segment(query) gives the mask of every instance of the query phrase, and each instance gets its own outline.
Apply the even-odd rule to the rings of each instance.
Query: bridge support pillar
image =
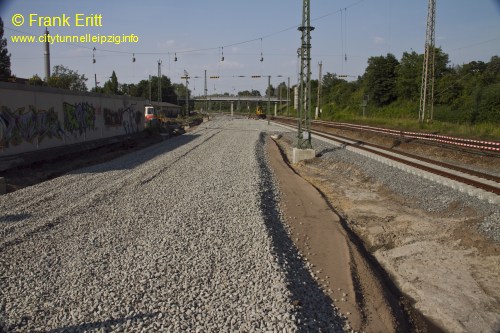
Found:
[[[231,116],[235,115],[234,114],[234,102],[231,102],[230,108],[231,112]]]

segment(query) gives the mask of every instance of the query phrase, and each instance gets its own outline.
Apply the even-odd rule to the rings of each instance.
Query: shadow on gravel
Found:
[[[292,303],[295,308],[295,317],[299,332],[342,332],[345,322],[333,309],[331,299],[323,293],[318,283],[313,279],[288,234],[280,217],[276,192],[271,171],[266,163],[265,154],[265,134],[261,133],[256,148],[260,174],[260,202],[266,225],[273,242],[275,253],[279,264],[286,273],[288,288],[292,295]]]
[[[321,157],[325,154],[334,152],[340,150],[345,149],[345,146],[340,146],[342,147],[328,148],[323,149],[316,153],[316,157]]]
[[[18,214],[14,214],[0,215],[0,223],[6,223],[19,222],[28,219],[32,216],[32,214],[22,213]]]
[[[132,169],[137,167],[162,154],[170,152],[180,147],[189,143],[201,135],[185,134],[184,135],[175,137],[152,145],[148,147],[126,154],[104,162],[100,164],[93,165],[69,172],[69,174],[94,173]]]
[[[133,322],[146,319],[152,318],[158,316],[161,312],[154,312],[156,313],[140,314],[134,316],[121,318],[117,319],[111,319],[103,321],[99,321],[90,323],[84,323],[79,325],[67,326],[54,329],[46,331],[35,331],[32,333],[49,333],[78,332],[87,332],[97,330],[103,330],[107,333],[111,327],[111,326],[122,325],[128,322]]]

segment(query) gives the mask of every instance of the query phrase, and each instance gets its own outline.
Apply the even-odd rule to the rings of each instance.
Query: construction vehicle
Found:
[[[258,105],[256,109],[256,117],[259,119],[266,119],[266,113],[265,113],[260,105]]]
[[[148,122],[152,121],[155,122],[157,121],[160,125],[164,125],[168,124],[168,118],[163,110],[159,110],[152,106],[145,106],[145,121]]]

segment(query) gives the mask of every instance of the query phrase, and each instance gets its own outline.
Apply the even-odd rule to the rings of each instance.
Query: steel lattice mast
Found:
[[[426,33],[425,49],[423,66],[421,92],[420,97],[419,120],[422,124],[426,119],[432,121],[433,119],[434,93],[435,69],[435,22],[436,0],[428,0],[428,9]]]
[[[301,64],[300,69],[300,87],[299,92],[298,139],[297,148],[312,148],[311,141],[310,127],[311,119],[311,63],[310,65],[311,57],[311,45],[310,41],[311,39],[310,32],[315,28],[310,26],[310,0],[303,0],[302,26],[297,29],[302,32],[301,40],[300,57]]]

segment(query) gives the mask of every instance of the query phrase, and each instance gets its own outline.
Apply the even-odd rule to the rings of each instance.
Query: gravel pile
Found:
[[[203,125],[193,132],[103,164],[79,170],[59,178],[0,197],[0,332],[318,332],[341,332],[346,324],[321,292],[284,230],[278,205],[278,193],[266,162],[261,132],[270,128],[263,122],[222,118]]]
[[[334,162],[341,162],[355,165],[364,171],[366,176],[385,185],[404,199],[406,205],[413,207],[418,207],[429,212],[445,212],[452,202],[455,208],[453,212],[449,212],[450,216],[458,217],[462,215],[465,208],[471,208],[478,212],[479,215],[484,216],[484,220],[478,224],[478,229],[488,237],[500,243],[500,207],[446,186],[431,181],[411,174],[366,157],[332,145],[320,140],[313,139],[313,145],[317,155],[321,155],[322,159]],[[296,134],[288,132],[283,134],[294,142],[296,142]]]

